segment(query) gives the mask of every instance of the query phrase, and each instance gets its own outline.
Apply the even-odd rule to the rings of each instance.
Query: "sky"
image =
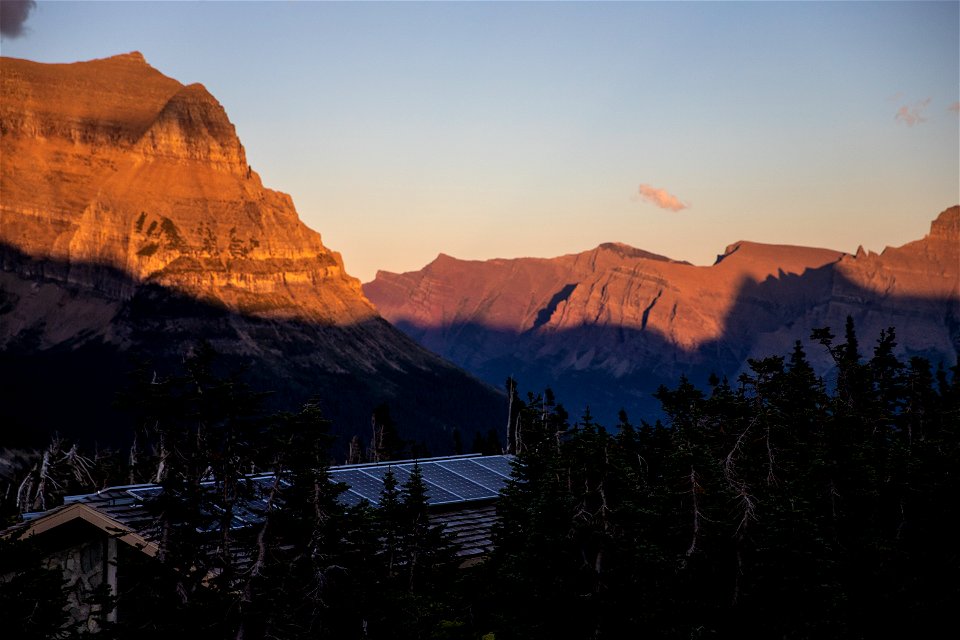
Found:
[[[442,253],[465,259],[563,255],[615,240],[695,264],[711,264],[727,245],[740,240],[825,247],[854,253],[859,244],[874,252],[923,237],[937,213],[960,202],[960,2],[468,2],[27,2],[18,7],[3,0],[1,54],[43,62],[74,62],[138,50],[159,71],[185,83],[200,82],[223,104],[265,186],[291,194],[302,220],[343,256],[349,273],[369,282],[378,269],[397,272],[419,269]]]

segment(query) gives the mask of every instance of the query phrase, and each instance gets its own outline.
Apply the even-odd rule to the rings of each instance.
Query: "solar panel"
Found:
[[[505,456],[485,456],[481,457],[471,458],[470,460],[507,478],[511,477],[512,471],[512,466],[509,458]]]
[[[435,463],[424,463],[421,468],[424,480],[432,484],[440,486],[464,500],[496,497],[496,492],[482,486]]]
[[[358,505],[364,498],[358,493],[348,488],[347,490],[338,495],[338,501],[348,507],[353,507]]]
[[[128,490],[129,493],[139,500],[143,501],[155,498],[162,492],[162,487],[158,486],[154,487],[146,487],[131,489]]]
[[[233,515],[243,523],[250,524],[261,523],[268,512],[268,504],[272,483],[266,488],[263,483],[255,482],[250,485],[241,486],[233,506]],[[270,505],[276,509],[276,502]]]
[[[409,480],[414,464],[406,464],[402,465],[384,465],[364,468],[363,471],[378,478],[381,482],[388,469],[392,471],[398,482],[398,489]],[[462,497],[450,491],[441,486],[429,481],[424,477],[424,481],[427,497],[428,504],[435,504],[462,501]],[[423,467],[421,464],[421,472]]]
[[[273,489],[276,479],[276,475],[269,475],[252,478],[251,482],[254,486],[255,490],[264,496],[269,496],[269,495]],[[280,487],[286,486],[290,483],[288,483],[282,479],[280,481]]]
[[[283,499],[283,490],[291,485],[281,477],[278,482],[275,475],[256,477],[252,481],[252,486],[250,491],[245,493],[241,492],[241,495],[245,496],[247,505],[254,513],[266,513],[268,502],[270,502],[272,508],[278,508]],[[271,496],[276,486],[280,496],[274,496],[271,503]]]
[[[496,494],[505,486],[507,479],[498,473],[477,463],[471,459],[456,459],[452,460],[437,461],[433,464],[456,473]]]
[[[354,506],[365,500],[375,506],[379,504],[383,487],[383,478],[389,469],[394,473],[399,489],[408,482],[414,466],[419,464],[423,476],[428,502],[432,504],[447,504],[494,498],[505,485],[512,473],[511,462],[512,456],[460,456],[447,458],[392,463],[329,468],[330,481],[346,486],[337,499],[346,506]],[[237,496],[232,508],[231,527],[245,527],[262,522],[268,510],[268,502],[276,480],[273,474],[263,473],[247,477],[236,484]],[[65,497],[67,503],[84,500],[95,500],[97,504],[120,508],[124,518],[147,519],[144,504],[160,496],[164,488],[156,485],[131,485],[103,490],[91,495]],[[220,493],[223,486],[213,481],[206,481],[202,484],[204,491],[204,517],[209,520],[209,530],[213,530],[225,514]],[[278,509],[282,504],[282,493],[269,507]],[[286,488],[290,484],[281,478],[281,485]]]
[[[383,480],[388,470],[392,472],[397,482],[397,490],[410,479],[410,470],[412,466],[391,465],[387,465],[364,467],[361,471],[376,478],[382,483]]]
[[[373,504],[378,504],[382,490],[382,481],[365,473],[359,469],[353,469],[331,469],[330,475],[333,480],[346,483],[353,491]]]

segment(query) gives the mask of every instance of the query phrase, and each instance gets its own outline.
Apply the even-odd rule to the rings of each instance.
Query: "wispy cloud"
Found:
[[[948,107],[948,111],[951,111],[959,115],[960,115],[960,102],[955,102]]]
[[[31,11],[35,8],[36,4],[35,0],[0,0],[0,35],[15,38],[24,34],[24,25]]]
[[[641,184],[638,191],[640,198],[660,208],[675,211],[679,211],[689,207],[689,205],[681,201],[674,195],[663,189],[656,188],[647,184]]]
[[[904,105],[899,108],[894,116],[895,120],[902,122],[908,126],[912,126],[916,124],[926,122],[927,119],[924,117],[923,113],[932,100],[929,97],[912,105]]]

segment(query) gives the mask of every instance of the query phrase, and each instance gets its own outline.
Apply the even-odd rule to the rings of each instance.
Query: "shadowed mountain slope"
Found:
[[[443,255],[419,271],[402,274],[382,272],[363,289],[383,315],[421,343],[494,384],[514,374],[523,387],[551,385],[574,412],[590,403],[594,413],[610,423],[621,406],[649,417],[657,408],[649,395],[661,384],[672,384],[683,373],[702,385],[711,372],[734,377],[749,358],[788,353],[796,339],[807,339],[812,329],[828,325],[841,332],[847,315],[853,315],[865,346],[883,329],[895,325],[902,351],[954,364],[960,347],[960,260],[959,207],[941,212],[924,239],[876,254],[861,251],[854,255],[823,249],[741,242],[730,245],[711,267],[699,267],[609,243],[587,252],[550,259],[529,258],[466,262]],[[807,348],[815,364],[824,373],[830,365],[819,348]]]
[[[368,435],[370,414],[378,403],[388,400],[404,436],[426,440],[441,452],[450,446],[453,427],[471,434],[499,423],[503,401],[497,392],[415,344],[383,320],[361,291],[359,281],[346,273],[340,255],[324,246],[319,234],[302,224],[288,195],[267,189],[246,162],[245,151],[221,104],[200,84],[185,86],[150,67],[138,52],[105,59],[71,64],[47,64],[0,58],[0,150],[3,160],[0,166],[0,358],[4,425],[14,425],[16,437],[54,430],[100,436],[117,430],[120,418],[110,405],[134,358],[170,371],[202,338],[224,355],[224,365],[244,366],[257,388],[275,391],[273,406],[287,407],[317,394],[340,433]],[[68,408],[48,399],[69,398],[78,404]]]

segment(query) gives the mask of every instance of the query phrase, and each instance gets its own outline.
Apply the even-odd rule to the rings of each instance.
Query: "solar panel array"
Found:
[[[455,456],[453,457],[338,467],[330,468],[331,480],[345,484],[350,488],[341,495],[341,501],[351,506],[365,500],[373,505],[379,504],[383,487],[383,478],[388,470],[392,472],[400,487],[407,482],[414,467],[419,465],[426,489],[428,503],[432,505],[451,504],[496,498],[511,475],[511,456]]]
[[[374,506],[379,504],[387,471],[392,472],[399,488],[408,482],[415,466],[420,466],[429,505],[447,505],[496,498],[511,475],[511,456],[489,456],[467,455],[409,461],[401,461],[333,467],[329,469],[330,481],[347,485],[339,500],[347,506],[354,506],[365,500]],[[231,528],[242,528],[262,521],[275,478],[272,474],[250,476],[239,484],[231,515]],[[125,487],[116,487],[111,490],[133,498],[135,503],[144,504],[162,495],[158,485],[136,485]],[[206,510],[211,520],[211,527],[218,526],[217,519],[226,513],[214,498],[208,502]],[[215,482],[206,482],[202,484],[212,494],[219,489]],[[92,495],[74,497],[68,501],[97,499]]]
[[[273,485],[276,480],[273,474],[246,476],[235,488],[236,494],[231,507],[230,520],[230,529],[237,529],[263,522],[263,518],[268,509],[268,502]],[[205,494],[203,512],[208,521],[203,530],[217,530],[220,526],[220,521],[226,514],[226,509],[220,502],[218,492],[222,491],[222,486],[214,482],[203,482],[201,486]],[[136,485],[132,486],[112,488],[111,491],[123,490],[126,494],[134,498],[135,503],[143,505],[162,496],[162,487],[155,485]]]
[[[415,466],[421,469],[429,505],[464,506],[436,510],[431,513],[431,520],[446,527],[454,537],[461,557],[477,556],[489,552],[491,544],[490,529],[495,519],[495,508],[492,502],[510,478],[512,456],[487,456],[471,455],[329,468],[330,481],[343,484],[345,489],[340,495],[340,501],[349,507],[365,501],[376,507],[381,499],[384,477],[389,470],[394,474],[399,488],[408,481]],[[162,496],[162,489],[159,485],[142,484],[106,488],[96,493],[65,497],[65,504],[85,503],[123,526],[135,531],[147,539],[156,539],[159,534],[155,512],[150,503]],[[246,477],[238,483],[230,515],[230,529],[243,529],[261,523],[269,508],[279,508],[279,503],[269,503],[272,489],[277,480],[275,474],[260,474]],[[197,530],[210,533],[219,529],[226,514],[222,499],[223,484],[211,481],[202,483],[204,521]],[[238,550],[234,552],[249,560],[249,550]]]

